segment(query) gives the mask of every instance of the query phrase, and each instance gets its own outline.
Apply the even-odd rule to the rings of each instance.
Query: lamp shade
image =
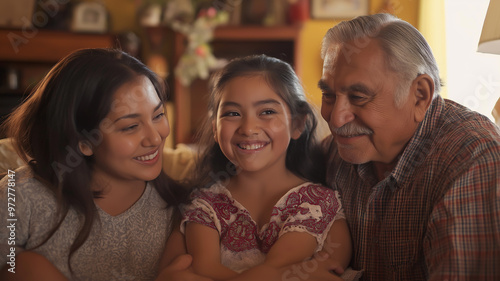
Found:
[[[496,54],[500,54],[500,0],[490,0],[489,6],[486,15],[482,31],[479,42],[478,49],[479,52]]]

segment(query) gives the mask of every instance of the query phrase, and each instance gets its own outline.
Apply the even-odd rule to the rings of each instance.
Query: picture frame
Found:
[[[74,7],[71,27],[71,31],[77,32],[98,33],[106,33],[108,30],[108,13],[104,5],[96,2],[81,2]]]
[[[368,14],[369,8],[369,0],[311,0],[311,18],[316,19],[350,19],[359,16]]]

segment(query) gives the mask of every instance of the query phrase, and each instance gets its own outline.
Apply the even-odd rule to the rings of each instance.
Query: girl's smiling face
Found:
[[[227,83],[224,88],[213,125],[215,138],[225,156],[243,171],[254,172],[278,168],[285,169],[286,152],[291,139],[300,137],[301,131],[294,128],[289,108],[282,98],[271,88],[263,76],[257,74],[248,76],[237,77]]]
[[[139,76],[135,79],[121,86],[114,94],[114,99],[110,111],[101,123],[102,140],[92,151],[95,161],[93,173],[94,178],[109,183],[137,181],[138,185],[155,178],[160,174],[162,167],[162,152],[165,140],[170,131],[169,125],[165,115],[165,109],[151,81],[146,76]]]

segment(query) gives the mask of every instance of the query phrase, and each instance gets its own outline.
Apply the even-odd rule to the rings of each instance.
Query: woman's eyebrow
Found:
[[[137,113],[131,113],[117,118],[113,123],[115,123],[120,120],[125,119],[137,118],[141,115]],[[163,106],[163,103],[160,101],[158,105],[153,109],[153,112],[157,111],[159,109]]]
[[[163,106],[163,102],[161,100],[155,108],[154,108],[153,112],[157,111],[159,109]]]
[[[115,123],[121,120],[126,119],[130,119],[139,117],[140,115],[136,113],[131,113],[133,114],[129,114],[116,118],[118,119],[115,119],[113,123]]]

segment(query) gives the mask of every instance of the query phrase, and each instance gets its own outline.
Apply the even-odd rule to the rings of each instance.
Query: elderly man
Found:
[[[420,33],[408,23],[386,13],[356,18],[339,24],[328,31],[322,43],[323,73],[319,85],[322,92],[321,114],[328,123],[332,136],[325,141],[330,157],[328,165],[327,180],[332,187],[340,191],[353,241],[353,269],[364,269],[363,280],[500,280],[500,129],[485,117],[439,95],[441,85],[438,68],[430,48]]]

